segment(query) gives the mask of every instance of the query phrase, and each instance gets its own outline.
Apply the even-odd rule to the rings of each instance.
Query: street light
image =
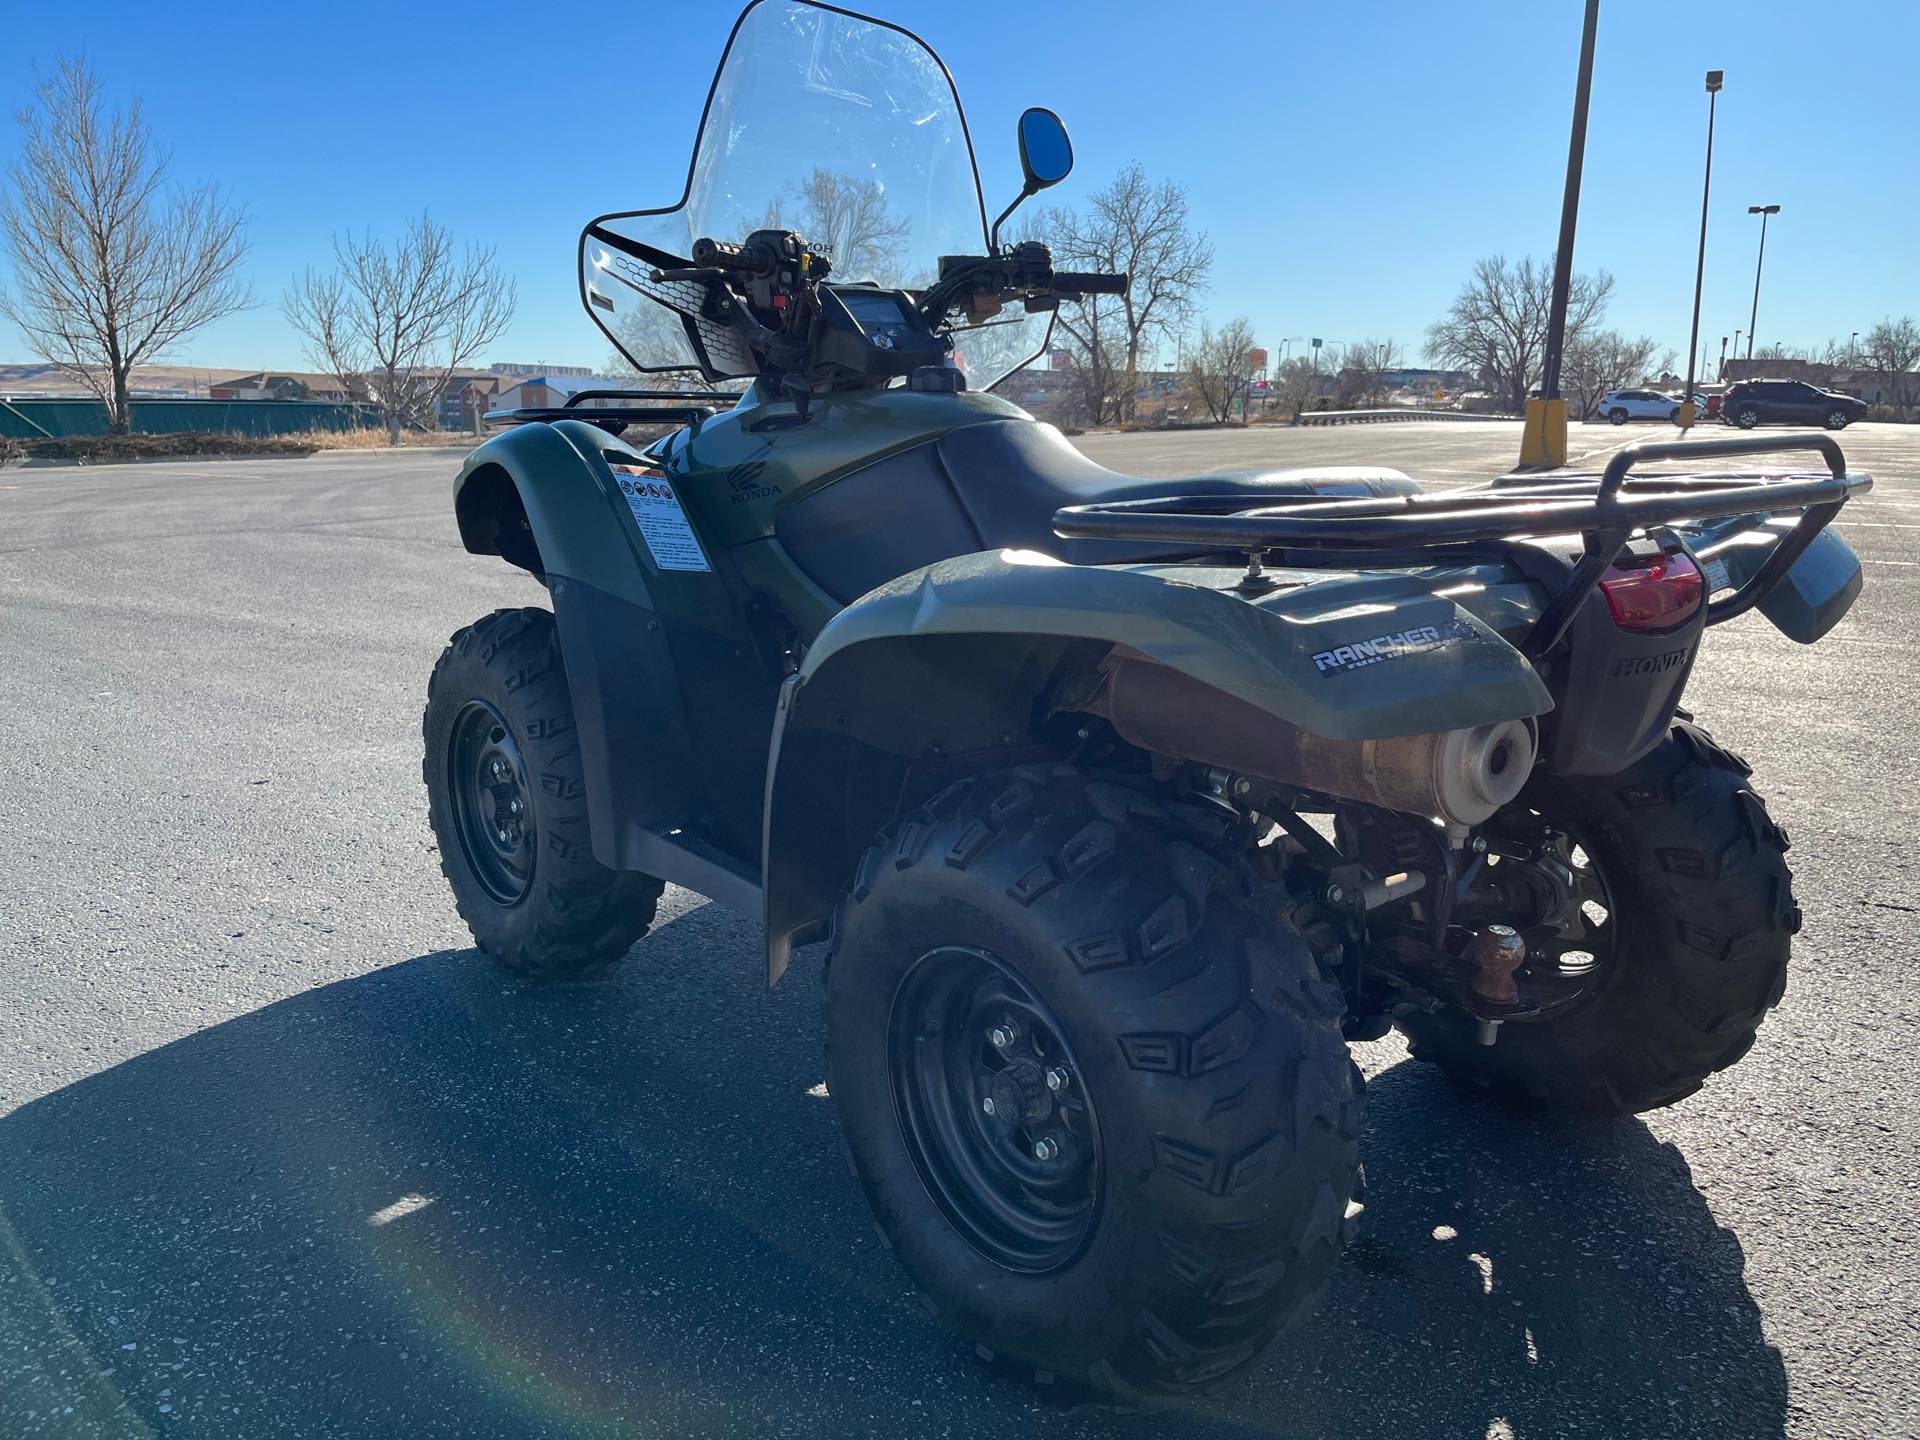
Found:
[[[1709,115],[1695,293],[1689,347],[1689,368],[1683,401],[1679,408],[1678,423],[1682,429],[1692,428],[1696,418],[1693,396],[1696,376],[1695,359],[1699,351],[1698,330],[1704,271],[1704,258],[1707,233],[1715,113],[1718,93],[1723,86],[1723,70],[1709,70],[1705,76],[1705,87],[1709,97]]]
[[[1728,337],[1723,335],[1721,342],[1721,347],[1717,378],[1719,383],[1725,383],[1725,369]]]
[[[1750,322],[1747,332],[1747,359],[1752,361],[1754,344],[1754,326],[1757,321],[1757,306],[1761,275],[1764,258],[1764,248],[1768,217],[1781,212],[1782,207],[1778,204],[1762,206],[1748,206],[1748,213],[1762,215],[1762,225],[1756,271],[1756,277]]]
[[[1851,332],[1847,356],[1847,362],[1850,367],[1857,366],[1857,343],[1858,331]]]

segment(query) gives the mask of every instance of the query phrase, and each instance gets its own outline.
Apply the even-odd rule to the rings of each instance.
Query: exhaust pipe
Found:
[[[1376,740],[1342,741],[1325,739],[1281,723],[1256,706],[1154,662],[1113,658],[1107,662],[1106,713],[1119,735],[1136,746],[1343,798],[1463,825],[1478,824],[1517,797],[1536,761],[1536,729],[1526,720],[1508,720],[1475,727]]]

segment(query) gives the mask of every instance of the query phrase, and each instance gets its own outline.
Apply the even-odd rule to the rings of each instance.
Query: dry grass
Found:
[[[383,426],[343,431],[314,430],[295,437],[309,448],[317,450],[367,450],[390,448],[388,433]],[[402,446],[408,448],[473,448],[483,438],[466,431],[444,432],[420,432],[403,430],[400,437]]]
[[[0,459],[34,459],[84,463],[173,458],[209,455],[244,456],[306,456],[316,448],[305,436],[259,437],[219,433],[185,432],[168,434],[96,435],[0,440]]]

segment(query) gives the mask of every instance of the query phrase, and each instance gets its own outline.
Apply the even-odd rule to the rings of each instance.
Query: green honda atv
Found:
[[[629,954],[669,882],[762,917],[770,983],[798,944],[826,940],[827,1075],[855,1172],[888,1243],[939,1314],[986,1355],[1043,1382],[1129,1401],[1191,1390],[1237,1371],[1322,1293],[1356,1206],[1364,1104],[1347,1043],[1403,1028],[1417,1055],[1492,1093],[1550,1111],[1621,1115],[1675,1102],[1742,1056],[1782,991],[1795,908],[1785,846],[1740,761],[1676,709],[1706,629],[1756,607],[1796,641],[1820,639],[1858,595],[1861,569],[1827,522],[1867,485],[1827,436],[1638,445],[1597,475],[1508,480],[1441,494],[1374,467],[1137,479],[1101,468],[991,388],[1043,349],[1054,309],[1124,293],[1127,276],[1055,271],[1045,245],[997,243],[950,76],[907,31],[804,0],[758,0],[733,29],[679,204],[593,220],[579,246],[586,311],[639,369],[698,375],[708,389],[583,393],[565,410],[524,412],[465,461],[454,496],[463,543],[536,576],[551,606],[498,612],[457,633],[433,672],[425,716],[425,778],[446,877],[480,947],[520,975],[574,979]],[[1065,177],[1072,155],[1059,119],[1036,108],[1017,126],[1026,196]],[[1631,473],[1646,460],[1714,460],[1801,447],[1824,459],[1817,473]],[[619,438],[634,425],[672,431],[641,448]]]

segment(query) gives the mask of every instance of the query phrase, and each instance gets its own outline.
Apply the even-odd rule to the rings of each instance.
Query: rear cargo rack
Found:
[[[1286,550],[1289,564],[1330,564],[1352,559],[1354,552],[1423,553],[1509,542],[1521,536],[1582,535],[1583,554],[1546,606],[1521,647],[1533,659],[1554,647],[1633,531],[1676,522],[1800,511],[1798,523],[1777,541],[1764,563],[1728,597],[1709,601],[1707,622],[1714,625],[1746,612],[1766,596],[1850,497],[1872,488],[1869,475],[1848,473],[1840,447],[1829,434],[1797,434],[1788,436],[1641,442],[1615,453],[1601,474],[1461,491],[1356,499],[1329,495],[1278,505],[1232,509],[1239,496],[1169,496],[1064,507],[1054,515],[1053,530],[1063,538],[1144,541],[1176,545],[1200,554],[1234,551],[1249,556],[1249,579],[1258,580],[1267,554]],[[1637,463],[1731,457],[1816,450],[1826,462],[1829,474],[1630,474]]]
[[[601,389],[584,389],[571,395],[562,407],[534,407],[485,412],[483,419],[492,424],[549,423],[565,419],[580,420],[617,434],[629,425],[650,423],[689,424],[712,417],[716,401],[736,399],[721,392],[699,391]],[[643,402],[639,405],[593,406],[581,403],[593,400],[616,400]]]

